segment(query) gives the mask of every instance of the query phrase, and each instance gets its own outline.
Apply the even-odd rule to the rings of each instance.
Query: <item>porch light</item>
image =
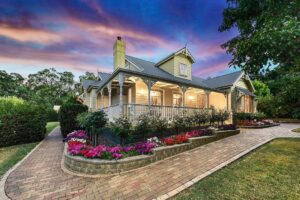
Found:
[[[140,90],[139,91],[139,92],[143,97],[146,93],[146,91],[142,89]]]
[[[189,96],[188,98],[189,100],[193,100],[194,98],[194,96]]]

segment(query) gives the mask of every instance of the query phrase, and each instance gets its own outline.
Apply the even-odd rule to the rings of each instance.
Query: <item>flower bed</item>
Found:
[[[264,128],[276,126],[281,125],[278,123],[276,123],[271,120],[264,120],[258,121],[250,120],[252,121],[248,120],[243,120],[245,121],[240,121],[238,125],[239,128]]]
[[[223,131],[218,131],[211,134],[202,136],[203,132],[199,131],[198,136],[188,138],[187,135],[192,133],[190,132],[172,137],[173,141],[174,142],[168,143],[170,139],[158,140],[158,138],[151,138],[146,142],[127,147],[111,147],[100,145],[96,147],[91,147],[72,138],[67,141],[64,154],[64,164],[66,168],[72,171],[88,174],[111,174],[118,173],[141,167],[154,162],[177,154],[182,152],[217,140],[226,137],[239,133],[239,130],[225,130]],[[135,153],[129,154],[130,150]],[[71,149],[68,145],[72,145]],[[117,152],[118,155],[114,156]],[[109,153],[109,156],[105,155]]]

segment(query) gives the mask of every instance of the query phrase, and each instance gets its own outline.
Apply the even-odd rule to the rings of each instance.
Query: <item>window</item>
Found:
[[[188,68],[186,64],[180,63],[179,66],[179,75],[182,76],[188,76],[188,69],[186,68]]]
[[[162,95],[161,91],[155,91],[153,89],[150,93],[152,106],[153,105],[162,105]]]
[[[182,106],[182,95],[180,94],[173,94],[173,106],[180,107],[178,106]]]

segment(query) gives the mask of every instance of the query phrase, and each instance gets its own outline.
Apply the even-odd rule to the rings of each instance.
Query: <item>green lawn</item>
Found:
[[[28,144],[24,144],[7,147],[0,148],[0,179],[2,178],[3,174],[12,167],[19,161],[25,157],[38,143],[30,143]],[[46,127],[47,129],[47,134],[49,134],[58,124],[58,122],[49,122]]]
[[[300,133],[300,128],[298,128],[291,131],[296,132]]]
[[[246,199],[252,200],[257,199],[278,199],[282,200],[295,199],[300,199],[300,139],[276,139],[241,159],[237,161],[197,183],[173,198],[185,200],[188,199],[205,199],[220,200],[229,199],[231,200]]]
[[[47,136],[53,129],[59,125],[59,122],[48,122],[46,128],[47,130],[47,134],[46,132]]]

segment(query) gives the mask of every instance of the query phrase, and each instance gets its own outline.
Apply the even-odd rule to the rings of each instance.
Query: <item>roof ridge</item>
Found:
[[[141,60],[147,62],[149,62],[155,64],[155,62],[150,61],[146,60],[136,57],[129,55],[124,55],[130,57]]]
[[[217,78],[226,76],[231,75],[235,73],[244,72],[241,70],[239,71],[234,72],[226,74],[225,74],[218,76],[217,76],[210,78],[205,79],[207,80]]]

